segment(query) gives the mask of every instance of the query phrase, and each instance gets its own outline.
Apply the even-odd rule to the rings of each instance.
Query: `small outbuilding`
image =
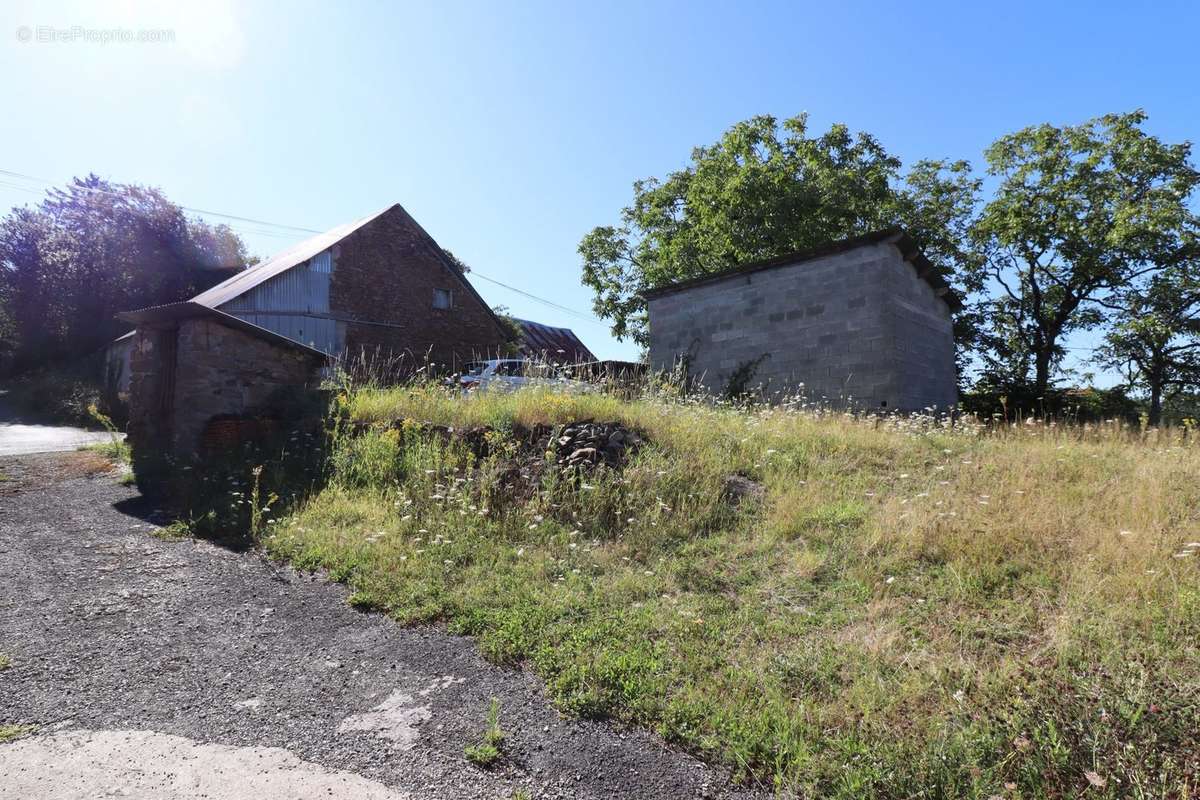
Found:
[[[939,272],[902,229],[893,228],[654,289],[645,293],[648,309],[651,368],[686,371],[687,378],[715,395],[761,392],[771,397],[799,394],[811,401],[842,407],[908,411],[955,406],[957,395],[952,313],[960,302]]]
[[[326,353],[216,309],[190,302],[155,307],[123,316],[137,325],[129,355],[130,397],[128,436],[134,450],[135,466],[168,455],[188,455],[202,451],[207,427],[214,420],[272,416],[277,412],[271,406],[280,390],[296,391],[318,388],[329,357]]]

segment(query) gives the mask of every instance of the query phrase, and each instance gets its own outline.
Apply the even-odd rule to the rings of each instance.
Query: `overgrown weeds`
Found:
[[[571,396],[540,391],[462,398],[428,385],[345,392],[338,399],[326,484],[289,514],[264,520],[264,545],[275,555],[350,583],[355,601],[407,623],[438,622],[477,639],[485,655],[498,663],[525,664],[544,679],[553,701],[566,712],[642,724],[753,779],[806,797],[1072,796],[1081,793],[1183,797],[1194,795],[1200,770],[1200,568],[1200,452],[1185,431],[1028,424],[993,429],[932,418],[858,418],[832,412],[717,407],[654,397],[626,402],[604,395]],[[584,420],[608,420],[640,433],[645,443],[621,466],[564,474],[552,457],[523,450],[518,432]],[[730,475],[763,488],[730,502]],[[486,427],[487,449],[454,433]],[[533,491],[509,491],[522,479]]]
[[[186,540],[193,537],[194,524],[186,520],[175,520],[166,525],[156,527],[151,529],[150,535],[161,540],[170,542]]]
[[[464,751],[468,760],[477,765],[485,768],[494,765],[503,755],[503,747],[506,736],[499,723],[500,703],[497,698],[492,697],[486,717],[486,725],[480,741],[465,747]]]

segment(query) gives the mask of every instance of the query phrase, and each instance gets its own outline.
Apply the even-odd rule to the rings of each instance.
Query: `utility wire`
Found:
[[[472,269],[470,274],[486,281],[570,315],[584,321],[606,324],[597,317],[564,306],[537,296],[482,274]]]
[[[235,221],[315,234],[323,233],[323,231],[296,226],[287,225],[235,215],[184,206],[180,206],[181,209],[192,213],[221,218]],[[51,180],[8,170],[0,169],[1,175],[33,181],[54,187],[60,185]],[[73,185],[68,188],[119,196],[114,192],[94,187]]]
[[[472,269],[470,274],[551,308],[567,314],[579,320],[607,326],[604,321],[588,313],[575,310],[487,276]],[[195,214],[301,233],[320,234],[324,231],[303,227],[277,223],[236,215],[184,206],[179,206],[182,210]],[[53,187],[60,185],[48,179],[14,171],[0,169],[0,176],[36,182]],[[294,240],[296,236],[290,233],[284,233],[234,226],[229,226],[239,232],[263,236]],[[0,181],[1,186],[40,196],[41,191],[32,189],[6,181]],[[118,193],[95,187],[73,185],[69,188],[118,196]]]

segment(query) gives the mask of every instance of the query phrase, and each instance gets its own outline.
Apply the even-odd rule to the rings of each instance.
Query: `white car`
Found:
[[[496,359],[468,363],[456,382],[463,391],[512,391],[523,387],[538,386],[577,392],[586,392],[592,389],[592,385],[568,377],[561,368],[551,364],[518,358]],[[447,382],[453,385],[454,378]]]

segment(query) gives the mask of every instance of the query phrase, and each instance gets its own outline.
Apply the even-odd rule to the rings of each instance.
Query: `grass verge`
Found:
[[[346,425],[330,447],[330,482],[289,516],[270,523],[263,542],[272,554],[350,583],[354,601],[410,624],[438,622],[477,638],[484,655],[499,663],[525,664],[545,680],[550,697],[566,712],[642,724],[748,778],[806,797],[913,797],[1194,796],[1200,776],[1200,502],[1200,451],[1185,432],[1139,432],[1116,426],[1025,425],[990,431],[917,419],[864,419],[778,410],[748,411],[655,401],[531,392],[462,399],[429,387],[355,391],[340,398]],[[523,430],[585,419],[620,421],[650,442],[622,470],[600,469],[581,475],[534,469],[518,455]],[[761,485],[766,492],[732,504],[726,488],[731,474]],[[485,425],[486,455],[432,425],[461,430]],[[523,472],[536,490],[519,492]]]

